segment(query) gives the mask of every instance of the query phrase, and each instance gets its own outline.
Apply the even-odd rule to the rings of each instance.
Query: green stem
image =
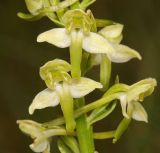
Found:
[[[80,147],[80,149],[81,153],[94,153],[94,144],[93,133],[92,128],[87,122],[87,118],[85,114],[81,115],[81,116],[77,118],[76,123],[77,135]],[[82,99],[78,99],[77,102],[77,107],[80,108],[85,105],[85,103],[84,98],[80,98]]]
[[[93,102],[92,102],[89,104],[79,108],[80,109],[75,110],[74,115],[75,120],[77,118],[83,114],[88,112],[92,110],[98,108],[96,107],[100,107],[106,104],[108,104],[112,101],[116,99],[121,93],[114,93],[116,94],[112,94],[102,98]],[[43,123],[43,126],[46,127],[52,128],[52,127],[64,124],[64,119],[65,118],[62,117],[58,118],[54,120],[49,122]]]
[[[71,133],[68,134],[66,130],[62,128],[63,129],[49,129],[44,132],[43,138],[48,138],[56,136],[77,136],[77,134],[75,132]],[[106,131],[104,132],[97,132],[93,133],[92,138],[97,139],[106,139],[113,138],[115,134],[116,131]],[[86,140],[85,139],[82,140],[84,144],[85,142],[86,144]],[[84,137],[84,135],[87,135],[83,133],[81,137],[85,138]]]

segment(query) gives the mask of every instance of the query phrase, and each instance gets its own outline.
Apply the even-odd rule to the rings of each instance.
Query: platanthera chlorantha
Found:
[[[29,113],[33,114],[36,109],[42,109],[48,107],[55,107],[59,104],[62,111],[63,116],[44,123],[40,123],[30,120],[18,120],[17,122],[21,131],[29,136],[34,140],[30,147],[34,152],[41,153],[49,153],[52,151],[51,142],[57,136],[57,147],[61,153],[97,153],[94,143],[94,139],[113,139],[114,144],[122,135],[128,127],[132,119],[139,121],[148,122],[148,118],[147,113],[142,105],[144,98],[152,94],[157,84],[155,78],[147,78],[131,85],[120,83],[117,75],[117,77],[114,84],[110,84],[112,62],[117,63],[124,63],[134,58],[141,60],[141,55],[135,50],[125,45],[121,44],[123,27],[123,25],[110,20],[100,19],[96,19],[90,10],[86,8],[96,1],[94,0],[29,0],[25,0],[29,13],[18,13],[18,16],[23,19],[30,21],[34,21],[42,18],[43,17],[48,17],[57,27],[49,30],[38,35],[37,42],[47,42],[59,48],[69,48],[70,59],[70,63],[60,59],[54,59],[40,67],[40,76],[46,85],[46,89],[38,93],[33,100],[29,107]],[[94,123],[95,123],[105,118],[113,112],[117,105],[121,105],[123,118],[122,120],[115,129],[108,131],[95,132],[93,129]],[[98,81],[91,79],[85,75],[94,65],[100,65],[100,80]],[[97,89],[102,92],[102,96],[98,100],[85,104],[85,96]]]

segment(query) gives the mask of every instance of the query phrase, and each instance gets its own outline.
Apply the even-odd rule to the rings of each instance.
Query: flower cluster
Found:
[[[49,107],[55,107],[59,104],[63,114],[63,117],[42,124],[29,120],[18,120],[17,122],[21,131],[30,136],[34,141],[29,147],[35,152],[50,153],[50,143],[53,136],[58,136],[58,148],[61,153],[92,153],[96,152],[94,145],[94,138],[113,138],[113,142],[116,142],[127,128],[131,120],[134,119],[140,121],[148,122],[148,117],[146,112],[141,103],[143,102],[145,97],[151,95],[154,89],[157,84],[155,78],[147,78],[131,85],[120,83],[118,77],[113,85],[110,84],[112,62],[117,63],[122,63],[127,62],[133,58],[142,59],[141,55],[135,50],[121,43],[123,36],[123,25],[109,20],[96,19],[90,10],[86,10],[87,7],[92,4],[96,0],[66,0],[62,1],[56,0],[25,0],[28,9],[31,14],[18,13],[18,16],[26,20],[34,21],[46,16],[58,26],[58,28],[54,28],[38,35],[37,42],[47,42],[59,48],[69,48],[70,58],[70,63],[60,59],[55,59],[46,63],[40,67],[40,77],[46,83],[47,88],[37,94],[33,100],[29,107],[29,114],[33,114],[36,109],[43,109]],[[93,132],[92,127],[94,123],[108,116],[115,108],[118,103],[120,103],[124,119],[119,124],[117,128],[113,131],[98,133]],[[84,97],[96,89],[100,89],[103,95],[100,99],[86,105]],[[95,65],[100,65],[100,81],[96,81],[85,76],[86,72],[91,69]],[[90,110],[91,114],[87,114]]]

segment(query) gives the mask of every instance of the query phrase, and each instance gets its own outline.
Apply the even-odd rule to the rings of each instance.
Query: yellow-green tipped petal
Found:
[[[43,7],[43,1],[41,0],[25,0],[25,1],[27,8],[31,14],[35,14],[37,11]]]
[[[117,44],[113,44],[113,46],[115,49],[115,51],[109,53],[108,56],[112,62],[119,63],[123,63],[128,61],[132,59],[132,58],[136,58],[140,60],[142,59],[141,55],[135,50],[128,47],[128,46]]]
[[[37,42],[47,42],[56,46],[60,48],[65,48],[70,46],[71,42],[70,36],[67,32],[65,28],[57,28],[41,33],[37,38]]]
[[[108,55],[109,53],[114,52],[115,52],[114,48],[112,46],[105,38],[98,34],[92,32],[91,31],[88,35],[83,38],[82,48],[86,51],[90,53],[96,54],[97,53],[104,53]]]
[[[80,79],[73,79],[70,85],[70,90],[71,94],[73,97],[74,98],[79,98],[84,96],[88,94],[97,88],[102,88],[102,84],[93,80],[92,80],[88,78],[81,77]]]
[[[148,116],[145,110],[142,105],[138,102],[134,102],[134,109],[132,114],[132,118],[138,121],[143,121],[147,123],[148,121]]]
[[[33,114],[36,109],[42,109],[48,107],[53,107],[58,105],[59,103],[59,97],[58,97],[56,92],[47,88],[48,89],[46,89],[42,91],[37,95],[36,96],[33,101],[31,105],[29,107],[29,113],[32,114]]]
[[[113,24],[115,25],[110,25],[105,27],[98,32],[107,39],[112,41],[112,40],[116,39],[121,36],[122,36],[123,26],[122,24]]]

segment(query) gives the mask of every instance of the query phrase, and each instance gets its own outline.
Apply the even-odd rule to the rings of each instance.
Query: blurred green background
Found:
[[[0,67],[1,65],[0,74],[0,153],[32,153],[28,146],[32,141],[20,132],[16,124],[16,120],[28,118],[37,120],[42,122],[56,117],[58,108],[51,108],[39,111],[38,111],[32,116],[28,116],[28,107],[35,95],[40,91],[46,87],[38,75],[39,67],[49,60],[56,58],[60,58],[69,60],[68,52],[45,43],[40,44],[36,43],[36,38],[38,34],[54,27],[53,23],[47,19],[43,19],[37,22],[27,22],[20,19],[15,15],[19,11],[25,12],[27,11],[23,0],[0,0]],[[160,0],[98,0],[91,8],[95,16],[101,18],[107,18],[125,24],[123,43],[138,50],[141,54],[143,58],[141,62],[136,59],[124,64],[113,64],[113,78],[119,73],[121,82],[130,84],[147,77],[155,77],[159,83],[160,77]],[[113,145],[110,140],[102,140],[96,141],[96,146],[99,153],[160,153],[160,94],[159,87],[157,87],[155,93],[151,96],[147,98],[144,104],[149,116],[149,124],[133,121],[128,130],[117,144]],[[122,117],[120,107],[118,107],[110,117],[96,125],[95,131],[104,130],[114,129]],[[98,66],[90,73],[92,77],[97,76]],[[93,94],[88,97],[90,102],[93,98]],[[53,152],[57,152],[55,147]]]

